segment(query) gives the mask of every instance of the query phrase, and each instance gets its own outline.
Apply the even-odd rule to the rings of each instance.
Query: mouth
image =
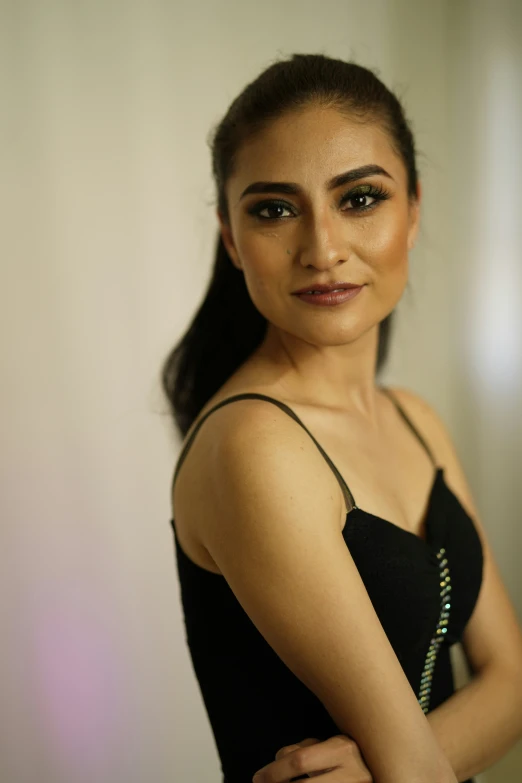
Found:
[[[293,292],[294,295],[304,294],[313,295],[343,291],[355,288],[360,288],[363,284],[348,283],[339,281],[331,284],[319,284],[321,283],[312,284],[308,287],[304,287]]]
[[[360,295],[365,285],[357,286],[352,285],[345,288],[330,289],[326,291],[319,291],[315,294],[313,288],[311,293],[307,292],[293,294],[296,298],[309,305],[313,305],[330,307],[340,305]]]

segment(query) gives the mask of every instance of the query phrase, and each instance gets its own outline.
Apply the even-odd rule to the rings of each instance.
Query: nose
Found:
[[[334,215],[327,208],[310,216],[304,233],[301,245],[300,261],[303,266],[324,270],[331,268],[338,264],[348,260],[349,252],[349,247],[346,235],[346,228],[341,225],[339,216]]]

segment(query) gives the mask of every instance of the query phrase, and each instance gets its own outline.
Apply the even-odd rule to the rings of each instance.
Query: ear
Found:
[[[228,254],[230,257],[234,266],[240,270],[242,269],[240,260],[236,250],[231,228],[228,222],[226,222],[219,211],[217,213],[222,239]]]
[[[417,184],[417,198],[410,201],[409,212],[409,218],[408,241],[407,239],[408,246],[408,250],[412,250],[416,240],[420,223],[420,207],[422,196],[422,189],[420,181]]]

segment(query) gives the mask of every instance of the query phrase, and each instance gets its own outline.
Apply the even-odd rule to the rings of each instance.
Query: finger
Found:
[[[283,783],[306,775],[314,777],[323,774],[326,779],[328,773],[340,768],[344,769],[357,770],[361,768],[359,755],[356,743],[346,735],[336,735],[323,742],[309,742],[292,746],[286,746],[276,760],[259,770],[261,783]],[[258,783],[256,776],[253,777],[254,783]]]
[[[285,746],[276,753],[275,758],[277,760],[292,752],[296,750],[300,747],[303,747],[319,743],[319,740],[316,738],[308,738],[297,743],[291,745]]]
[[[276,752],[275,756],[275,760],[279,760],[282,758],[298,749],[301,746],[298,744],[292,744],[294,745],[285,746]]]

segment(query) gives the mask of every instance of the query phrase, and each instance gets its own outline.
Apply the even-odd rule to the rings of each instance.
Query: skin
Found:
[[[247,364],[261,370],[273,389],[280,388],[282,396],[313,401],[321,400],[321,405],[351,413],[377,434],[382,422],[375,384],[379,322],[392,312],[403,295],[408,279],[408,252],[413,248],[418,231],[421,193],[420,185],[415,198],[408,198],[406,167],[391,145],[389,137],[378,123],[358,123],[332,109],[315,106],[283,116],[240,149],[234,174],[227,183],[228,220],[218,213],[224,244],[234,265],[244,273],[246,285],[256,307],[268,320],[267,336]],[[316,282],[352,281],[365,286],[356,298],[336,307],[320,308],[304,303],[290,292]],[[300,746],[323,744],[338,772],[350,773],[354,783],[373,779],[353,740],[342,735],[322,743],[309,737]],[[334,176],[368,164],[380,165],[390,176],[375,173],[329,190],[326,183]],[[300,194],[267,193],[242,195],[249,184],[260,181],[298,183]],[[293,773],[288,758],[299,745],[279,750],[272,768],[263,769],[267,779],[288,780]],[[369,184],[383,187],[390,196],[381,201],[356,191]],[[262,220],[247,211],[271,198],[284,203],[283,208],[274,206],[261,208],[262,215],[280,219]],[[365,212],[356,208],[371,203],[375,206]],[[318,766],[332,770],[317,758]],[[324,777],[320,771],[309,775]]]
[[[376,486],[353,480],[362,506],[405,525],[419,515],[399,513],[381,478],[390,470],[381,471],[381,454],[395,458],[398,444],[412,439],[403,429],[385,427],[391,416],[374,386],[379,322],[393,310],[403,294],[408,278],[408,252],[413,248],[419,226],[420,186],[414,199],[408,199],[406,169],[379,123],[360,124],[334,110],[315,106],[280,118],[239,150],[235,171],[225,187],[230,219],[218,214],[224,244],[234,265],[243,272],[252,301],[269,322],[265,340],[219,392],[221,396],[246,390],[263,391],[290,402],[315,428],[330,454],[336,441],[326,438],[342,420],[350,424],[341,431],[342,441],[350,435],[350,445],[370,457],[361,468],[366,476],[375,465]],[[500,759],[522,733],[522,633],[448,430],[436,412],[415,394],[397,389],[404,406],[412,411],[444,469],[447,482],[472,518],[483,545],[484,563],[482,590],[463,637],[463,648],[474,675],[471,681],[428,715],[431,728],[459,780],[475,775]],[[332,781],[368,782],[372,778],[355,743],[343,734],[322,742],[310,737],[295,746],[280,749],[275,761],[263,768],[262,783],[285,782],[304,772]],[[336,307],[321,308],[301,302],[290,292],[313,283],[339,280],[366,284],[356,298]],[[391,196],[360,215],[355,208],[365,199],[341,200],[345,193],[365,184],[382,185]],[[391,176],[373,175],[328,192],[326,181],[348,170],[371,163],[382,166]],[[247,185],[257,181],[297,182],[302,191],[296,195],[275,193],[240,196]],[[287,209],[263,212],[284,218],[265,222],[248,214],[248,209],[270,197],[285,202]],[[412,467],[403,493],[398,472],[391,483],[404,499],[426,476]],[[329,429],[321,427],[333,410],[342,414]],[[400,451],[402,466],[418,464],[407,460],[412,449]],[[335,451],[335,462],[343,468],[341,451]],[[371,504],[380,496],[385,504],[378,509]],[[321,418],[310,419],[314,408],[321,410]],[[346,475],[358,477],[345,465]]]
[[[353,414],[376,431],[381,424],[375,379],[379,322],[393,310],[401,298],[408,280],[408,252],[413,248],[418,231],[421,191],[419,186],[415,199],[408,198],[406,167],[393,148],[388,135],[378,122],[358,123],[333,108],[314,106],[281,117],[240,148],[234,173],[227,182],[228,221],[218,213],[224,243],[234,265],[244,273],[246,285],[256,307],[269,320],[266,338],[249,360],[269,372],[277,367],[276,385],[286,397],[312,401]],[[292,295],[292,291],[315,282],[338,281],[365,284],[358,296],[338,306],[322,308],[307,304]],[[326,184],[332,177],[367,164],[379,164],[390,176],[375,174],[328,191]],[[246,187],[256,181],[292,182],[301,186],[300,194],[242,194]],[[366,185],[382,186],[390,197],[378,202],[374,197],[343,199],[346,193]],[[279,219],[264,220],[249,214],[248,210],[268,198],[286,202],[284,208],[263,209],[261,215]],[[365,212],[357,207],[376,204]]]

